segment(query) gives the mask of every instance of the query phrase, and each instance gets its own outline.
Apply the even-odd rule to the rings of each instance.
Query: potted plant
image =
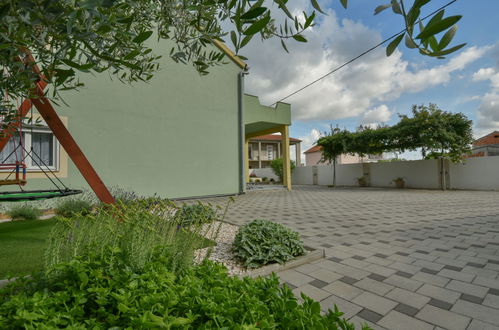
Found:
[[[394,181],[396,187],[399,188],[404,188],[405,184],[405,182],[403,178],[401,177],[399,177],[393,180],[393,183]]]
[[[360,187],[367,187],[367,181],[365,177],[363,176],[358,178],[357,177],[357,182]]]

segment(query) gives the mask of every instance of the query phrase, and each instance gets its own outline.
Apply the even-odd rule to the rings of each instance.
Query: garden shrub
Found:
[[[233,250],[237,257],[241,259],[244,265],[249,268],[256,268],[273,262],[283,263],[297,256],[303,255],[305,251],[303,243],[298,233],[280,224],[265,220],[258,219],[241,227],[235,237]]]
[[[177,222],[182,226],[189,226],[193,224],[198,224],[211,223],[217,219],[217,212],[209,205],[205,205],[201,203],[183,206],[177,211],[176,216]]]
[[[302,294],[303,301],[300,305],[288,286],[280,286],[276,276],[255,279],[231,277],[227,275],[225,267],[209,262],[191,268],[182,275],[176,275],[168,269],[162,256],[157,255],[139,271],[130,267],[120,251],[108,249],[105,254],[85,258],[79,257],[69,262],[52,267],[48,272],[32,278],[21,279],[0,291],[0,329],[36,328],[109,329],[179,328],[184,329],[212,329],[216,328],[239,329],[354,329],[353,325],[341,318],[342,314],[337,308],[321,315],[320,304]]]
[[[283,160],[282,158],[278,158],[273,160],[272,160],[270,165],[275,175],[279,177],[280,182],[283,182]],[[296,165],[294,161],[290,161],[290,170],[291,172],[295,169]]]
[[[18,206],[14,207],[7,212],[7,213],[12,219],[13,220],[37,220],[43,214],[42,210],[39,209],[30,205],[25,204]]]
[[[157,253],[169,256],[169,265],[171,269],[180,272],[192,263],[194,250],[206,243],[204,239],[199,237],[200,228],[192,225],[188,231],[178,227],[174,220],[173,211],[176,207],[172,202],[160,200],[145,199],[131,202],[124,204],[119,202],[115,205],[104,205],[98,208],[94,213],[86,215],[79,214],[69,219],[62,218],[54,227],[47,241],[47,246],[45,254],[45,263],[47,267],[63,262],[68,262],[76,257],[90,255],[103,255],[109,247],[121,252],[126,263],[133,269],[140,269]]]
[[[67,218],[72,217],[78,214],[85,215],[89,214],[92,209],[92,204],[88,201],[80,199],[67,199],[58,204],[55,209],[55,213],[60,216],[67,217]]]

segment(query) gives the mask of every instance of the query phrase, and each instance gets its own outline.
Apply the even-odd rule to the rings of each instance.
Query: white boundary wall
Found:
[[[404,178],[406,188],[433,189],[441,189],[440,167],[439,160],[420,160],[416,161],[407,161],[337,165],[336,170],[337,186],[359,186],[356,179],[369,172],[370,187],[395,187],[393,180],[399,177]],[[499,190],[499,156],[490,156],[488,157],[470,158],[465,160],[463,164],[448,163],[447,188],[454,189],[487,190]],[[313,166],[297,167],[292,175],[292,184],[313,184]],[[317,166],[317,185],[332,185],[332,165]]]
[[[487,157],[467,158],[463,164],[450,164],[449,168],[450,176],[450,185],[451,189],[491,190],[499,190],[499,156],[491,156]]]
[[[400,177],[404,179],[406,188],[440,189],[439,161],[435,159],[430,160],[404,161],[374,163],[370,163],[370,182],[372,187],[395,187],[393,180]]]

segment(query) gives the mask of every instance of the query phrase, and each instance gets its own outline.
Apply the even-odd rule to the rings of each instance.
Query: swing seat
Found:
[[[14,191],[0,192],[0,202],[10,202],[29,201],[45,199],[55,198],[73,195],[80,194],[82,193],[82,190],[68,189],[63,190],[44,190],[22,191]]]
[[[13,179],[3,180],[4,179],[0,180],[0,186],[9,185],[19,185],[24,186],[27,182],[26,180],[22,179]]]

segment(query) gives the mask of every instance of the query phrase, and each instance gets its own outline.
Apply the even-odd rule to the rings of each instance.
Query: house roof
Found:
[[[282,139],[281,135],[267,134],[269,135],[264,135],[251,138],[250,137],[250,141],[281,141]],[[301,142],[301,140],[294,138],[290,137],[289,139],[291,143],[292,142],[296,143]]]
[[[243,70],[247,70],[248,68],[247,64],[243,61],[226,45],[222,42],[218,40],[212,40],[213,44],[229,57],[229,59],[237,65]]]
[[[314,146],[305,151],[304,153],[309,153],[320,152],[322,150],[321,146],[315,145],[317,146]]]
[[[499,144],[499,131],[494,131],[478,139],[473,142],[473,146],[479,146],[486,145]]]

